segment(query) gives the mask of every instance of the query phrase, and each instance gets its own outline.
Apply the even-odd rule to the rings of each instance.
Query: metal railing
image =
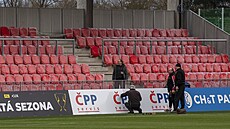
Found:
[[[5,41],[19,41],[19,54],[22,55],[22,41],[55,41],[55,53],[57,56],[58,52],[58,45],[60,42],[58,41],[72,41],[72,45],[73,49],[72,48],[73,54],[74,56],[75,50],[75,44],[76,44],[74,39],[58,39],[42,38],[0,38],[1,43],[2,42],[1,46],[2,48],[2,53],[0,54],[4,55],[4,48],[5,44],[4,46]],[[36,43],[37,49],[36,49],[37,51],[37,55],[40,55],[39,50],[39,42]]]
[[[105,42],[113,42],[117,41],[118,43],[118,55],[120,55],[120,48],[121,44],[120,46],[121,41],[127,42],[132,41],[134,42],[134,54],[136,54],[136,50],[137,42],[139,41],[146,42],[150,42],[150,54],[152,54],[153,42],[164,42],[166,43],[165,47],[166,51],[166,54],[168,54],[168,42],[180,42],[181,49],[182,51],[184,46],[183,43],[184,42],[195,42],[196,44],[196,54],[198,54],[198,47],[199,47],[198,43],[201,42],[210,42],[211,44],[211,48],[213,49],[214,44],[212,43],[219,42],[225,42],[226,55],[227,53],[228,55],[228,46],[227,48],[228,40],[226,39],[103,39],[102,44],[102,62],[104,65],[104,54],[105,56],[104,50]],[[183,54],[184,54],[183,51],[180,53]],[[213,55],[213,51],[212,49],[212,53]]]
[[[130,85],[135,85],[136,88],[166,88],[166,80],[162,81],[152,80],[141,81],[141,80],[136,81],[132,81],[126,80],[122,81],[125,85],[123,88],[120,84],[117,88],[115,85],[117,85],[115,83],[120,81],[121,82],[121,80],[115,80],[117,81],[112,80],[114,81],[63,81],[35,82],[8,82],[0,83],[0,92],[9,91],[37,91],[58,90],[69,90],[90,89],[125,89],[130,88]],[[199,79],[197,80],[186,80],[186,81],[190,86],[190,88],[199,88],[220,87],[230,87],[230,79]]]

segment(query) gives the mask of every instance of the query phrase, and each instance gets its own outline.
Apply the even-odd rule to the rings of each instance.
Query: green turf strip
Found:
[[[163,113],[152,115],[127,114],[117,115],[101,115],[79,116],[70,116],[50,117],[28,118],[10,118],[0,119],[0,128],[7,128],[28,129],[32,128],[34,129],[38,128],[59,129],[71,129],[75,128],[80,129],[152,129],[209,129],[230,129],[230,112],[210,112],[208,113],[191,113],[180,115],[169,113]]]

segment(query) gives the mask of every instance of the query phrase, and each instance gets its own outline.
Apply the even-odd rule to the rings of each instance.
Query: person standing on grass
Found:
[[[168,70],[169,76],[168,77],[166,86],[169,94],[169,109],[164,110],[167,111],[171,112],[172,110],[172,106],[173,104],[173,108],[174,110],[172,111],[176,111],[175,102],[175,89],[173,88],[174,86],[174,76],[175,72],[174,72],[173,68],[169,68]]]
[[[117,89],[121,88],[124,89],[125,87],[125,80],[129,79],[128,78],[128,74],[127,69],[125,65],[122,60],[119,60],[117,65],[114,66],[113,75],[112,74],[112,79],[115,83],[113,84],[115,85],[114,88]]]
[[[136,89],[135,91],[135,87],[136,86],[132,85],[130,86],[130,90],[126,92],[121,94],[121,98],[127,96],[128,96],[128,101],[129,102],[125,103],[126,108],[129,110],[129,113],[134,113],[134,110],[136,110],[140,113],[142,113],[142,109],[139,107],[141,106],[140,101],[142,101],[142,98],[140,92],[139,93]]]
[[[185,74],[183,70],[181,68],[181,64],[177,63],[176,65],[175,80],[176,97],[175,100],[175,108],[177,109],[179,104],[179,100],[181,104],[180,110],[179,108],[177,111],[177,113],[179,113],[186,112],[184,108],[185,106],[185,99],[184,95],[185,87]]]

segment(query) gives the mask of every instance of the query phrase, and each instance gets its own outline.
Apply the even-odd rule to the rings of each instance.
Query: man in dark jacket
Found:
[[[120,86],[120,88],[125,88],[125,80],[129,79],[128,78],[128,74],[126,66],[124,65],[122,60],[119,60],[117,65],[114,67],[112,79],[113,79],[115,83],[115,87],[117,90]]]
[[[136,86],[132,85],[130,86],[130,90],[122,94],[121,93],[121,97],[129,96],[128,97],[128,101],[129,102],[125,103],[126,108],[129,110],[129,113],[134,113],[133,109],[134,110],[136,110],[140,113],[142,113],[142,109],[140,107],[141,103],[140,105],[140,100],[141,102],[142,98],[139,92],[135,90],[135,87]]]
[[[169,74],[167,81],[166,87],[167,87],[169,95],[169,109],[166,109],[166,111],[170,111],[171,113],[172,109],[172,104],[174,108],[173,107],[174,111],[176,111],[175,104],[175,91],[174,87],[175,89],[174,84],[174,76],[175,72],[174,72],[173,68],[169,68],[168,72]]]
[[[175,82],[176,96],[175,103],[175,107],[178,108],[179,102],[180,100],[181,106],[182,107],[178,110],[176,110],[180,112],[181,111],[180,109],[184,110],[185,104],[184,92],[185,88],[185,74],[183,70],[182,71],[181,66],[178,62],[178,64],[176,64],[175,80]]]

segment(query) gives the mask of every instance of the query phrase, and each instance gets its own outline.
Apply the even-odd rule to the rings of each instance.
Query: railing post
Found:
[[[102,40],[102,62],[104,66],[104,40]]]
[[[134,40],[134,54],[137,55],[136,48],[136,40]]]
[[[2,55],[4,55],[4,39],[1,41],[3,41],[2,44]]]
[[[224,30],[224,8],[222,8],[222,30]]]
[[[196,42],[196,55],[198,55],[198,42],[196,40],[195,44]]]
[[[152,55],[152,41],[150,41],[150,55]]]
[[[75,45],[76,41],[74,39],[73,41],[73,55],[75,55]]]
[[[56,47],[55,51],[55,54],[58,55],[58,41],[56,39],[55,44],[55,49]]]
[[[39,40],[37,40],[37,53],[38,57],[40,54],[39,49],[40,51],[39,46]]]
[[[21,56],[22,54],[22,40],[20,38],[19,43],[19,52]]]
[[[120,57],[120,40],[118,40],[118,54]]]
[[[168,55],[168,41],[166,41],[166,55]]]

